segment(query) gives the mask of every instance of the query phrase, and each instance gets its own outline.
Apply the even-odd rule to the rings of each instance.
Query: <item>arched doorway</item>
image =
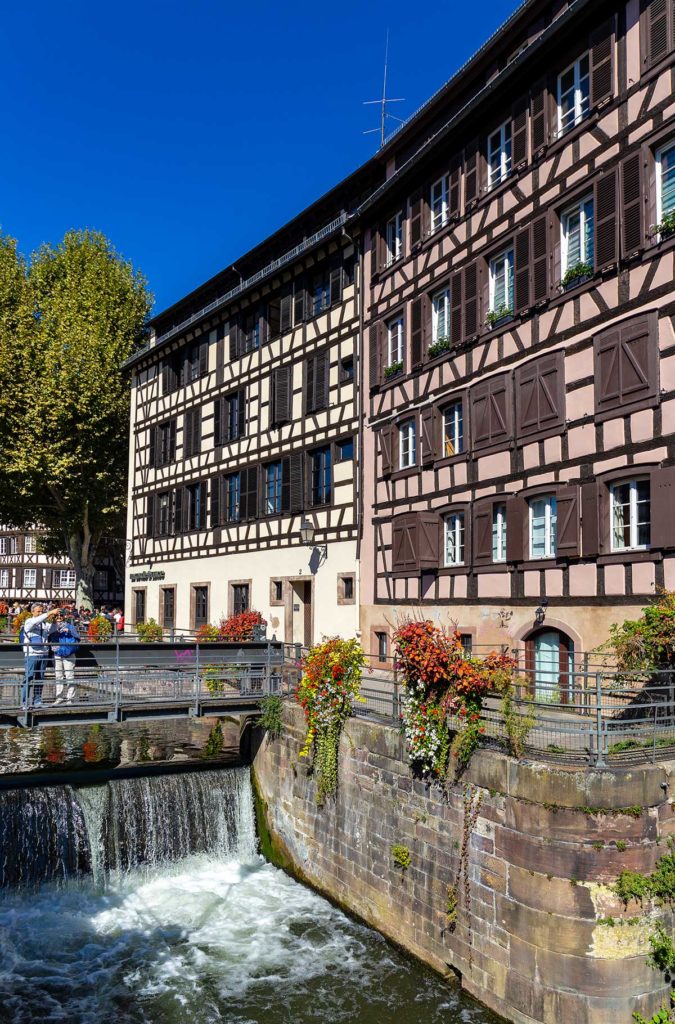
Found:
[[[525,639],[525,656],[527,673],[531,683],[531,692],[536,700],[567,704],[573,701],[571,691],[574,675],[574,642],[563,630],[550,627],[542,627],[529,634]]]

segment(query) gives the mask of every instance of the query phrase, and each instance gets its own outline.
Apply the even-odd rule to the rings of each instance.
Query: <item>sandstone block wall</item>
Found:
[[[648,873],[666,848],[662,840],[675,830],[669,787],[673,763],[616,772],[568,771],[539,764],[523,764],[496,752],[478,751],[463,781],[445,795],[413,778],[405,756],[404,741],[396,729],[350,720],[341,741],[338,799],[321,808],[316,805],[314,783],[305,760],[298,757],[305,730],[298,708],[286,707],[286,730],[278,741],[263,740],[253,759],[254,780],[268,831],[268,846],[279,863],[439,971],[460,973],[463,987],[504,1017],[519,1024],[631,1024],[633,1009],[649,1016],[668,995],[663,977],[646,963],[649,934],[662,911],[636,925],[621,922],[642,912],[634,905],[626,912],[607,887],[625,867]],[[456,927],[448,926],[448,887],[456,883],[464,838],[465,801],[482,796],[479,813],[467,844],[466,869],[469,885],[460,879]],[[395,843],[409,847],[412,863],[406,871],[396,866],[390,849]],[[639,806],[637,817],[619,810]]]

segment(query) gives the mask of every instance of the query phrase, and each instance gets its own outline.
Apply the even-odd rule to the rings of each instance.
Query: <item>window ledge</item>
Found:
[[[504,561],[500,562],[492,562],[478,565],[474,564],[473,571],[476,574],[502,574],[510,571],[510,566]]]
[[[418,474],[420,470],[420,466],[413,466],[395,470],[389,475],[392,480],[398,480],[413,476]]]
[[[462,565],[452,566],[442,566],[437,570],[438,576],[449,576],[464,575],[468,576],[471,570],[469,565],[463,564]]]
[[[661,562],[663,557],[660,552],[652,550],[628,550],[623,552],[614,552],[598,556],[597,561],[597,565],[626,564],[641,562]]]
[[[549,303],[549,307],[554,307],[566,301],[572,297],[576,297],[587,292],[598,285],[602,279],[602,271],[596,270],[592,276],[585,277],[577,282],[573,282],[563,288],[559,285],[556,286],[551,296]]]
[[[562,568],[566,561],[560,560],[556,558],[548,558],[534,559],[529,557],[519,564],[523,570],[530,571],[541,569]]]

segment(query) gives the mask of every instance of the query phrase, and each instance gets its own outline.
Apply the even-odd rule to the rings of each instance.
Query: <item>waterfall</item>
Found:
[[[0,886],[33,885],[91,873],[96,884],[103,884],[109,872],[124,872],[140,866],[154,867],[198,852],[225,858],[250,859],[257,850],[249,769],[240,768],[116,780],[101,785],[86,787],[60,786],[0,792]]]

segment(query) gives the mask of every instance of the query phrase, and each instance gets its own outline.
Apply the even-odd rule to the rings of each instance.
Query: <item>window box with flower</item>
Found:
[[[675,209],[670,212],[665,213],[659,223],[650,226],[650,235],[660,241],[666,240],[675,234]]]
[[[403,361],[398,360],[385,367],[384,372],[385,380],[389,380],[403,372]]]
[[[429,345],[428,352],[428,358],[433,359],[449,351],[451,347],[451,339],[447,336],[440,336],[433,343]]]
[[[513,319],[513,311],[508,305],[500,305],[499,307],[488,312],[486,318],[486,324],[489,329],[495,329],[503,325]]]
[[[579,286],[592,278],[594,272],[594,268],[590,263],[584,262],[579,262],[568,268],[560,282],[559,289],[563,291]]]

